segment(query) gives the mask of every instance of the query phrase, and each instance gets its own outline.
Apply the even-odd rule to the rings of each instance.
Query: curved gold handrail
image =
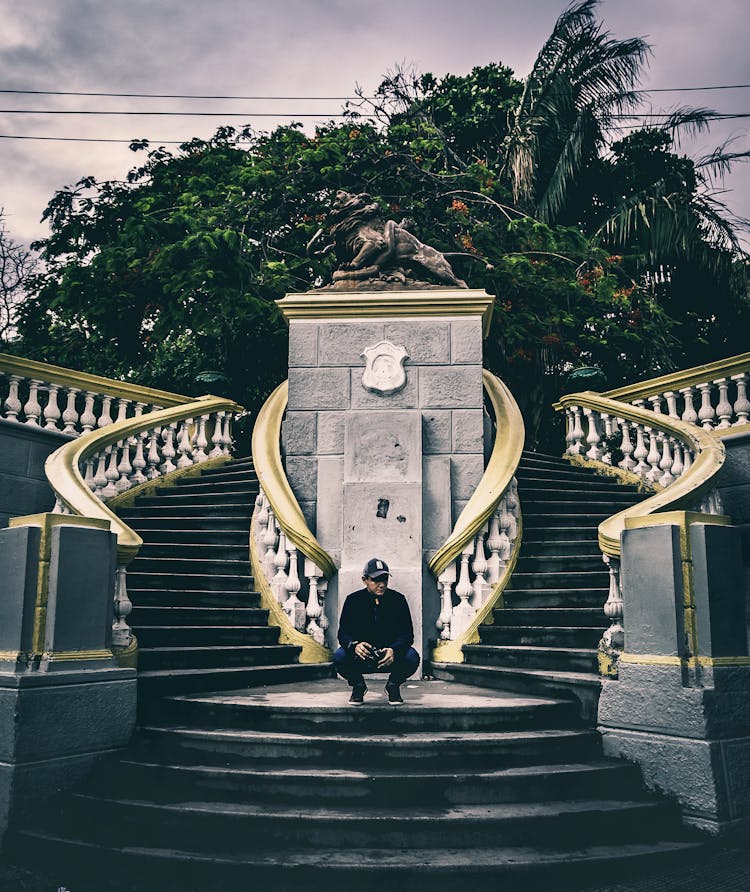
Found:
[[[497,432],[489,462],[477,488],[458,518],[451,534],[429,562],[430,571],[438,577],[462,551],[465,546],[481,529],[491,516],[517,469],[524,445],[525,429],[521,413],[510,391],[503,382],[489,371],[483,369],[483,384],[492,404],[495,413]]]
[[[275,516],[286,536],[303,554],[314,562],[326,578],[330,579],[336,572],[336,567],[331,557],[323,548],[308,527],[303,514],[288,482],[281,459],[280,448],[281,425],[288,398],[288,381],[284,381],[271,393],[258,414],[252,436],[252,454],[254,465],[260,484],[268,499]]]
[[[100,452],[107,447],[137,433],[174,422],[222,411],[238,412],[243,410],[241,406],[229,399],[211,396],[204,396],[190,402],[114,423],[99,430],[92,431],[64,445],[49,456],[45,464],[46,476],[56,495],[74,514],[108,520],[117,536],[117,555],[119,564],[124,565],[130,562],[142,545],[142,539],[95,495],[86,484],[80,471],[80,464],[92,455]]]
[[[599,546],[604,553],[613,556],[620,556],[620,534],[625,529],[625,518],[644,516],[687,507],[711,488],[718,473],[724,463],[726,453],[723,443],[698,426],[692,424],[587,391],[564,395],[554,406],[558,410],[574,406],[601,412],[612,417],[640,423],[647,427],[671,433],[684,444],[694,450],[696,457],[691,467],[669,486],[647,499],[616,514],[602,522],[599,527]]]

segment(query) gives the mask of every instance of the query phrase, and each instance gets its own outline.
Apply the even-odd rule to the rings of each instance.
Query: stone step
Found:
[[[564,476],[559,472],[550,470],[549,472],[528,470],[519,470],[516,476],[519,484],[519,491],[524,492],[544,488],[554,491],[583,491],[591,493],[605,491],[617,494],[630,493],[645,498],[649,493],[640,493],[637,486],[633,484],[620,484],[612,478],[594,476],[589,472],[582,472],[577,476]]]
[[[223,483],[227,482],[246,481],[257,481],[257,474],[252,464],[238,466],[233,462],[225,465],[219,468],[204,471],[198,479],[199,481]]]
[[[147,589],[192,590],[215,591],[252,591],[253,585],[253,578],[248,575],[221,575],[209,573],[205,575],[198,574],[176,573],[141,572],[137,569],[128,573],[128,584],[135,590],[142,588]]]
[[[527,553],[526,543],[522,543],[521,550],[516,566],[516,571],[522,574],[532,573],[554,573],[558,574],[573,573],[578,579],[578,572],[587,571],[593,572],[603,567],[602,556],[600,552],[576,554],[538,554],[535,549],[529,547]]]
[[[432,663],[432,674],[439,679],[456,681],[463,684],[482,686],[498,690],[519,692],[525,696],[546,696],[568,698],[578,701],[583,721],[595,724],[597,720],[597,707],[602,680],[598,673],[550,671],[508,667],[472,665],[467,663],[456,664]]]
[[[590,547],[598,548],[598,525],[594,524],[588,525],[579,524],[579,518],[575,519],[576,523],[569,526],[548,526],[541,523],[537,517],[537,524],[530,527],[524,522],[523,542],[526,548],[544,548],[558,543],[569,543],[573,546],[578,546],[582,543],[586,543]]]
[[[606,518],[625,508],[630,507],[638,501],[625,497],[621,497],[617,499],[609,499],[600,504],[593,500],[589,499],[588,494],[584,494],[580,499],[569,499],[527,500],[521,505],[524,521],[528,517],[542,515],[552,525],[552,516],[557,515],[561,520],[565,520],[572,516],[576,516],[576,525],[580,525],[579,515]]]
[[[228,505],[239,505],[244,507],[248,512],[252,511],[257,493],[257,488],[253,490],[236,490],[217,492],[210,491],[201,493],[183,492],[174,488],[166,488],[157,495],[140,497],[137,502],[139,509],[152,508],[156,509],[177,507],[190,508],[210,508]]]
[[[645,841],[656,821],[674,819],[673,811],[666,804],[645,800],[586,800],[503,804],[455,805],[450,808],[410,808],[403,812],[397,809],[358,806],[309,805],[301,815],[299,810],[281,803],[237,803],[194,800],[185,802],[163,803],[127,798],[106,798],[80,794],[74,798],[80,818],[86,821],[91,839],[102,842],[134,845],[187,846],[192,850],[210,852],[220,838],[223,850],[246,846],[249,838],[259,847],[298,846],[348,848],[401,845],[406,838],[413,847],[442,848],[448,839],[454,848],[494,845],[540,844],[551,838],[564,838],[568,844],[612,844],[621,840]],[[115,810],[120,818],[117,828],[112,827],[110,817]]]
[[[539,645],[494,645],[481,643],[477,644],[465,645],[463,649],[466,663],[488,666],[502,666],[516,668],[571,672],[594,673],[598,672],[598,656],[596,648],[561,648]]]
[[[218,626],[214,625],[174,626],[133,626],[140,646],[144,648],[163,646],[176,646],[180,647],[193,646],[201,647],[239,645],[266,645],[278,643],[279,627],[266,626],[236,625]]]
[[[220,505],[200,513],[192,509],[173,507],[150,511],[140,508],[120,509],[117,514],[130,526],[137,531],[146,530],[213,530],[230,530],[245,529],[248,536],[250,527],[250,513],[244,506],[230,505]]]
[[[530,589],[551,589],[558,588],[561,582],[573,582],[577,588],[584,589],[608,587],[609,583],[609,573],[599,557],[597,569],[585,569],[578,567],[573,567],[567,572],[558,570],[526,572],[526,567],[515,569],[512,576],[507,590]]]
[[[198,528],[190,529],[146,528],[140,523],[128,523],[133,528],[143,537],[146,548],[154,545],[173,544],[178,541],[182,543],[179,547],[190,547],[204,545],[214,547],[242,547],[247,554],[249,539],[249,523],[240,527],[235,519],[235,529],[214,528],[209,521],[203,529]]]
[[[565,531],[565,538],[572,538],[571,531],[575,528],[588,527],[587,536],[596,536],[599,524],[626,506],[613,507],[606,511],[592,511],[584,506],[580,512],[570,512],[566,509],[561,509],[559,503],[551,508],[538,505],[528,506],[522,506],[522,511],[524,527],[524,534],[529,533],[538,538],[539,530],[557,527]]]
[[[238,645],[214,645],[205,647],[189,646],[167,646],[153,647],[147,646],[139,648],[139,670],[168,669],[228,668],[261,665],[275,665],[286,662],[292,662],[300,653],[301,647],[286,645]]]
[[[548,646],[556,648],[591,648],[596,649],[606,627],[603,614],[600,627],[550,626],[538,626],[482,625],[480,629],[481,645],[520,645],[540,647]]]
[[[189,494],[197,494],[235,492],[257,493],[259,488],[257,480],[254,476],[237,474],[224,481],[216,478],[183,478],[176,481],[174,486],[156,487],[155,494],[160,495],[170,493]]]
[[[225,544],[221,541],[213,542],[187,542],[165,541],[161,542],[145,541],[139,552],[137,560],[148,558],[159,558],[226,561],[246,561],[249,553],[248,534],[246,530],[240,533],[241,541],[236,544]]]
[[[307,892],[325,892],[350,885],[355,875],[357,892],[381,892],[385,888],[453,892],[457,888],[469,886],[473,892],[525,892],[547,890],[581,890],[581,882],[596,883],[603,875],[620,879],[682,863],[701,854],[702,844],[694,840],[668,839],[664,827],[649,844],[621,841],[613,845],[575,847],[551,840],[540,846],[490,847],[420,849],[403,845],[322,851],[284,847],[274,850],[245,846],[236,852],[208,853],[192,851],[184,846],[163,849],[151,844],[142,847],[82,841],[69,829],[52,832],[36,829],[14,835],[11,848],[30,863],[49,862],[66,878],[67,885],[73,887],[79,882],[101,883],[101,876],[148,875],[154,889],[223,892],[231,888],[260,888],[267,892],[284,892],[301,887]]]
[[[600,623],[605,628],[608,624],[603,612],[603,605],[599,607],[587,608],[523,608],[519,607],[509,608],[497,608],[493,610],[493,617],[494,627],[507,626],[566,627],[595,626]],[[491,628],[491,626],[483,626],[482,630]]]
[[[260,607],[260,593],[254,592],[160,589],[135,589],[129,586],[129,593],[134,604],[139,607],[190,608],[235,608],[242,609]]]
[[[276,763],[280,767],[305,764],[333,768],[346,766],[396,768],[417,764],[422,768],[433,766],[442,768],[465,767],[469,764],[493,764],[505,767],[543,763],[553,764],[601,757],[601,740],[597,733],[589,729],[556,728],[486,732],[429,731],[425,732],[355,733],[310,734],[207,727],[173,727],[160,722],[143,726],[136,742],[149,757],[189,764],[239,765]],[[396,711],[402,708],[387,705],[386,709]]]
[[[144,574],[192,576],[210,576],[214,575],[222,577],[235,576],[239,578],[252,579],[251,566],[245,550],[245,559],[214,559],[195,556],[191,557],[175,556],[154,556],[150,554],[139,554],[129,567],[128,574]]]
[[[644,500],[644,496],[637,493],[630,494],[614,487],[603,489],[596,489],[572,486],[568,488],[541,486],[540,487],[519,486],[519,495],[523,511],[531,504],[542,504],[547,505],[551,502],[560,502],[573,501],[577,504],[593,505],[606,504],[632,505]]]
[[[581,608],[597,608],[601,610],[608,597],[608,588],[580,588],[562,589],[510,588],[505,590],[503,598],[505,606],[510,609],[525,608],[564,608],[568,607]]]
[[[178,801],[188,788],[192,795],[226,802],[317,803],[348,803],[370,807],[449,807],[460,804],[531,802],[558,800],[597,799],[606,790],[627,789],[630,800],[645,798],[639,771],[633,764],[600,760],[583,763],[526,766],[507,768],[458,767],[451,770],[408,768],[399,771],[342,766],[330,769],[314,766],[294,766],[286,767],[255,765],[239,767],[193,764],[166,764],[148,759],[145,755],[142,759],[126,756],[99,766],[89,786],[97,795],[112,796],[126,789],[131,796],[162,802]]]
[[[265,625],[268,619],[268,610],[254,607],[243,608],[227,607],[186,607],[142,606],[136,603],[129,618],[134,625],[139,626],[167,625],[171,626],[184,625],[202,625],[209,624],[228,626],[234,626],[238,624],[253,625]]]
[[[278,683],[282,684],[294,681],[298,683],[330,676],[333,665],[329,663],[315,664],[302,664],[289,662],[276,665],[263,666],[232,667],[219,669],[205,668],[156,670],[139,670],[139,699],[151,700],[175,693],[234,689],[239,686],[252,687]],[[158,709],[158,702],[153,708]],[[297,650],[290,646],[291,651]]]

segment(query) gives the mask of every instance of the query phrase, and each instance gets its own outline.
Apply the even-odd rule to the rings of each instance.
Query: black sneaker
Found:
[[[353,685],[349,702],[352,704],[361,705],[364,701],[364,696],[367,690],[366,684],[362,683]]]
[[[404,702],[400,692],[400,685],[392,682],[388,682],[385,687],[385,691],[388,697],[389,704],[401,704]]]

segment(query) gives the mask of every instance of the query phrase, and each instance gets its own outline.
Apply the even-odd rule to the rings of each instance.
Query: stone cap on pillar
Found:
[[[301,320],[382,318],[457,317],[478,316],[482,318],[483,337],[488,337],[495,298],[483,290],[436,287],[428,289],[381,291],[357,291],[347,292],[322,290],[288,294],[281,300],[276,302],[286,321]]]

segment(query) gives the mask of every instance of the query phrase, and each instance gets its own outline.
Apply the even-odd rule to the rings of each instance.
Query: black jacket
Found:
[[[352,642],[366,641],[376,647],[391,647],[396,652],[405,652],[414,640],[413,627],[409,609],[406,599],[402,593],[388,588],[380,599],[380,604],[376,605],[376,597],[365,588],[348,594],[339,621],[338,637],[339,643],[345,648],[350,648]]]

